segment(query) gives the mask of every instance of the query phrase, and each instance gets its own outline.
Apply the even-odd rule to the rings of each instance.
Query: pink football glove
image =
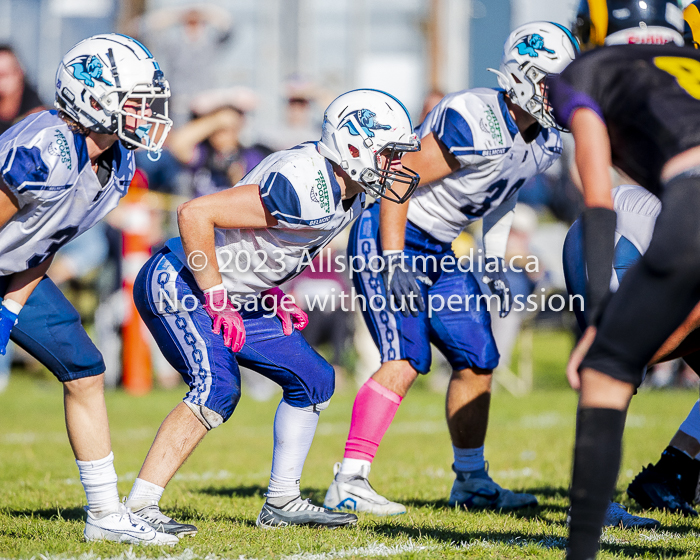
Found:
[[[307,326],[309,321],[308,316],[302,309],[292,302],[292,298],[286,295],[278,286],[262,292],[263,297],[270,296],[274,297],[276,314],[281,321],[284,335],[291,335],[295,327],[299,332]]]
[[[242,317],[234,308],[224,289],[218,289],[213,291],[205,292],[205,301],[204,308],[211,318],[213,322],[212,332],[215,334],[220,334],[223,326],[223,337],[225,346],[229,347],[234,352],[238,352],[244,347],[246,336],[245,329]]]

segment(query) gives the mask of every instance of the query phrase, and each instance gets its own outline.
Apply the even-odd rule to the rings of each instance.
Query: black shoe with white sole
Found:
[[[132,512],[148,523],[148,525],[158,532],[177,536],[179,538],[183,536],[193,536],[197,534],[198,530],[196,526],[189,524],[180,523],[162,513],[157,504],[152,504],[133,511]]]
[[[274,506],[268,502],[264,504],[256,522],[257,526],[263,528],[274,528],[298,525],[318,526],[332,528],[356,524],[358,519],[356,515],[343,512],[337,512],[312,504],[309,499],[303,500],[298,496],[282,506],[278,507]]]

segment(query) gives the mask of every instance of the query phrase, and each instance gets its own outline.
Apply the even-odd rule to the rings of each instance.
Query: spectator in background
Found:
[[[29,114],[45,109],[36,92],[27,82],[22,68],[11,46],[4,44],[0,44],[0,135],[8,129],[15,123]]]
[[[257,103],[257,97],[253,91],[243,86],[205,91],[192,100],[191,109],[196,118],[171,133],[168,145],[170,151],[191,173],[191,192],[195,197],[214,193],[229,188],[243,178],[245,174],[271,153],[270,149],[259,144],[247,148],[241,144],[240,135],[245,123],[245,113],[253,109]]]
[[[321,130],[321,123],[314,121],[312,108],[313,104],[327,105],[326,93],[322,91],[310,81],[300,76],[293,76],[287,80],[285,87],[286,98],[285,121],[261,131],[260,136],[261,141],[269,146],[275,151],[288,149],[305,142],[318,138]]]
[[[200,90],[221,86],[222,58],[227,42],[231,39],[233,27],[231,14],[228,10],[211,3],[192,3],[187,5],[176,7],[167,7],[147,12],[143,17],[131,22],[132,31],[143,37],[148,37],[148,42],[153,48],[161,65],[169,80],[173,94],[170,107],[171,111],[170,115],[176,126],[181,126],[188,120],[190,103]]]

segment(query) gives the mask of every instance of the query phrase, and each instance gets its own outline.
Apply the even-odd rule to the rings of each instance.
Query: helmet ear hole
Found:
[[[360,155],[359,149],[354,146],[350,144],[348,144],[348,148],[352,157],[354,158],[358,158]]]

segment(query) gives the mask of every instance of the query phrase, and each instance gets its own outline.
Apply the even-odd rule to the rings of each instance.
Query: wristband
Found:
[[[23,305],[11,299],[5,298],[2,302],[3,307],[12,313],[18,316],[23,306]]]
[[[204,290],[202,292],[206,294],[218,291],[225,291],[225,288],[223,282],[222,283]]]

